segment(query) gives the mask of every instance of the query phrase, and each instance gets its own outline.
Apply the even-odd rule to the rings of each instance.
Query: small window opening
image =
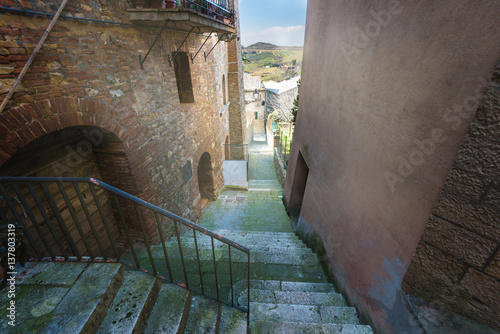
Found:
[[[181,103],[195,103],[194,97],[191,76],[189,64],[189,58],[186,52],[177,52],[177,54],[174,53],[175,58],[174,61],[174,67],[179,97]]]
[[[223,100],[223,104],[226,105],[227,103],[227,99],[226,86],[226,82],[224,74],[222,77],[222,84]]]

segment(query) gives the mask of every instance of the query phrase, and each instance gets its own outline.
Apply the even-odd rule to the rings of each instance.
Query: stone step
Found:
[[[254,289],[276,291],[290,291],[313,292],[335,292],[335,289],[333,285],[329,283],[319,283],[297,282],[274,280],[250,280],[250,288]],[[243,290],[247,289],[247,282],[242,281],[234,285],[235,294],[240,294]]]
[[[257,303],[252,302],[250,305],[251,309],[250,322],[250,327],[253,328],[253,323],[258,320],[260,321],[281,322],[319,323],[324,324],[350,324],[359,325],[359,321],[355,309],[351,307],[323,306],[289,305],[279,304]]]
[[[193,296],[190,308],[186,325],[184,329],[185,334],[195,333],[196,334],[201,332],[206,333],[216,333],[216,330],[219,313],[219,304],[213,300],[200,296]]]
[[[228,306],[221,304],[220,317],[218,328],[218,333],[225,334],[243,334],[247,333],[247,315],[243,312]]]
[[[113,333],[118,334],[124,334],[139,333],[143,332],[145,324],[155,303],[161,284],[155,277],[145,274],[139,271],[126,272],[122,287],[114,299],[112,304],[110,305],[107,313],[97,332],[99,334]]]
[[[148,320],[144,333],[146,334],[169,333],[177,333],[182,331],[186,324],[188,314],[191,302],[191,296],[190,291],[168,283],[164,283],[159,293],[154,307]]]
[[[249,189],[250,188],[273,189],[282,190],[282,187],[280,183],[276,180],[249,180],[248,185]]]
[[[308,266],[320,264],[316,254],[312,253],[311,249],[282,249],[277,248],[266,251],[254,251],[250,252],[250,260],[252,264],[256,264],[260,263],[267,264],[296,265],[301,265]],[[182,248],[182,255],[185,261],[197,261],[197,255],[199,255],[200,261],[213,261],[214,253],[216,261],[229,261],[229,253],[227,249],[217,249],[212,252],[212,249],[199,249],[197,254],[195,248]],[[141,265],[147,268],[150,263],[149,255],[145,247],[135,247],[135,249]],[[161,263],[165,263],[165,254],[162,246],[156,245],[150,248],[152,256],[155,260]],[[178,247],[166,247],[168,256],[171,263],[176,263],[181,261],[181,254]],[[248,263],[248,254],[235,250],[231,251],[231,259],[232,263]],[[133,256],[130,251],[123,255],[123,259],[133,263]]]
[[[250,249],[265,248],[307,248],[307,246],[299,240],[286,238],[280,239],[268,239],[257,236],[250,238],[231,238],[230,240]],[[197,244],[200,246],[211,247],[211,237],[204,235],[197,235]],[[181,245],[194,247],[194,238],[191,236],[181,236]],[[227,244],[214,239],[214,246],[220,248],[227,247]],[[174,245],[178,245],[178,239],[174,238],[164,244],[172,246]]]
[[[277,262],[276,258],[272,263],[288,263],[286,259],[290,256],[302,256],[309,259],[309,258],[314,260],[313,264],[320,263],[316,256],[309,248],[298,248],[292,247],[288,248],[284,247],[264,247],[262,248],[250,249],[250,261],[265,261],[267,257],[271,257],[271,255],[278,255],[283,259],[282,262]],[[198,251],[194,245],[180,247],[185,258],[197,259],[198,254],[201,260],[212,260],[215,254],[216,261],[217,260],[229,261],[229,253],[227,244],[221,247],[214,247],[214,250],[212,251],[211,245],[198,245]],[[231,260],[235,262],[246,262],[248,259],[248,254],[233,248],[231,250]],[[169,257],[176,258],[180,257],[180,252],[178,244],[170,244],[165,247],[167,253]],[[164,257],[164,251],[162,246],[152,246],[151,250],[154,255]],[[311,262],[307,262],[306,264],[311,264]],[[143,252],[143,248],[139,251]]]
[[[245,237],[252,236],[271,240],[288,238],[289,239],[300,240],[294,233],[290,232],[271,232],[249,231],[241,231],[235,230],[219,229],[212,232],[219,234],[229,239],[231,237],[235,238],[240,237],[244,238]]]
[[[280,322],[262,321],[258,320],[253,323],[252,330],[252,334],[280,334],[284,333],[297,334],[373,334],[373,331],[370,326],[364,325],[340,324],[326,324],[312,323],[290,322]]]
[[[266,303],[271,304],[306,305],[315,306],[313,305],[330,306],[347,306],[346,302],[341,294],[331,292],[327,293],[323,292],[284,291],[276,291],[268,290],[250,289],[250,298],[251,302]],[[247,305],[248,297],[248,289],[242,291],[238,298],[238,305]]]
[[[24,268],[20,268],[15,271],[20,273],[16,276],[15,308],[16,312],[15,323],[15,327],[8,325],[11,319],[7,317],[9,310],[7,309],[10,305],[9,291],[8,287],[0,293],[0,333],[35,332],[45,327],[51,320],[51,314],[58,304],[62,301],[78,278],[89,265],[88,263],[36,263],[32,262],[27,264]]]
[[[114,299],[120,288],[124,279],[124,272],[123,265],[110,263],[94,263],[86,268],[65,296],[53,311],[51,319],[38,333],[92,333],[96,331],[99,325],[106,316],[107,308]],[[57,277],[53,280],[57,283]]]

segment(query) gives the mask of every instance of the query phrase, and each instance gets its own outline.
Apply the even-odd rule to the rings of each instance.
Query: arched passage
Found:
[[[206,200],[215,200],[215,194],[213,178],[213,170],[210,153],[206,152],[202,154],[202,155],[199,161],[197,172],[198,179],[198,183],[200,194],[202,200],[202,204],[206,203]]]
[[[131,193],[136,193],[132,175],[128,164],[128,160],[121,141],[115,134],[102,128],[94,126],[72,126],[40,136],[18,150],[10,159],[0,166],[0,175],[5,176],[66,177],[90,177],[98,179]],[[87,185],[82,184],[79,188],[85,203],[80,200],[74,186],[70,183],[61,183],[81,226],[82,232],[78,231],[78,227],[65,199],[56,184],[49,184],[48,190],[54,198],[56,208],[52,207],[44,190],[36,184],[34,190],[46,210],[42,210],[36,201],[32,201],[33,193],[26,187],[20,189],[27,198],[29,210],[33,213],[35,222],[24,214],[23,223],[33,237],[38,248],[44,250],[48,248],[59,249],[57,239],[61,240],[67,252],[71,254],[71,246],[60,229],[56,212],[59,212],[75,242],[80,255],[101,254],[101,246],[107,256],[118,256],[112,252],[111,241],[105,237],[102,238],[102,246],[98,244],[95,234],[102,236],[108,235],[103,222],[108,222],[109,232],[123,246],[121,228],[118,224],[117,213],[114,203],[106,191],[97,189],[96,199]],[[55,232],[50,229],[46,216],[55,228]],[[11,187],[8,191],[10,197],[16,197]],[[35,223],[39,225],[43,233],[36,231]],[[85,246],[84,236],[90,244]],[[96,231],[91,231],[93,223]],[[100,209],[95,203],[99,201]]]

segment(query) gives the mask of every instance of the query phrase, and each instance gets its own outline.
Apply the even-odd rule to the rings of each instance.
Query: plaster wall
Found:
[[[309,0],[299,109],[285,186],[285,203],[292,195],[298,151],[302,154],[309,170],[297,228],[306,239],[315,235],[325,247],[327,264],[333,271],[339,285],[366,320],[370,318],[379,333],[420,333],[421,329],[408,311],[401,287],[402,281],[430,215],[496,65],[500,59],[500,30],[496,29],[500,3],[489,1],[472,2],[464,0],[429,1],[365,0],[347,1]]]

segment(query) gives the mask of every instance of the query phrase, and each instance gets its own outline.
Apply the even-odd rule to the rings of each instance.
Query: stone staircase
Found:
[[[250,246],[252,267],[250,288],[251,310],[248,329],[246,314],[233,308],[169,283],[164,283],[152,276],[117,263],[31,263],[18,277],[16,284],[16,328],[8,324],[7,307],[10,300],[6,292],[0,293],[0,333],[229,333],[325,333],[364,334],[373,333],[369,326],[360,325],[355,309],[347,306],[343,296],[335,292],[333,285],[327,283],[317,257],[293,233],[273,232],[254,232],[219,230],[215,231],[238,243]],[[232,293],[237,305],[246,307],[248,296],[246,275],[237,276],[232,287],[223,279],[224,271],[218,271],[220,292],[231,298]],[[205,235],[198,236],[205,285],[213,273],[210,238]],[[180,237],[186,259],[194,254],[190,249],[194,249],[193,236],[189,234]],[[196,285],[195,277],[199,277],[197,264],[186,262],[191,284]],[[222,244],[215,247],[220,267],[227,261]],[[246,264],[246,257],[232,256],[233,264]],[[166,245],[172,252],[177,246],[177,240],[171,240]],[[139,258],[146,256],[146,251],[138,249]],[[160,246],[153,246],[152,252],[157,256]],[[212,266],[205,266],[205,261]]]
[[[27,269],[20,273],[16,282],[15,315],[15,328],[7,323],[12,319],[7,318],[10,300],[6,290],[0,294],[0,333],[134,333],[247,333],[247,315],[242,312],[169,283],[163,283],[158,279],[141,271],[129,270],[122,264],[110,263],[29,263]]]
[[[346,302],[342,295],[335,292],[334,286],[326,281],[322,268],[316,255],[300,241],[294,233],[218,230],[214,232],[222,235],[251,249],[251,260],[252,266],[250,288],[250,333],[328,333],[361,334],[373,333],[370,326],[360,325],[355,308],[347,306]],[[246,307],[248,296],[247,282],[242,280],[233,286],[233,292],[238,305]],[[191,237],[183,239],[183,244],[189,244]]]

